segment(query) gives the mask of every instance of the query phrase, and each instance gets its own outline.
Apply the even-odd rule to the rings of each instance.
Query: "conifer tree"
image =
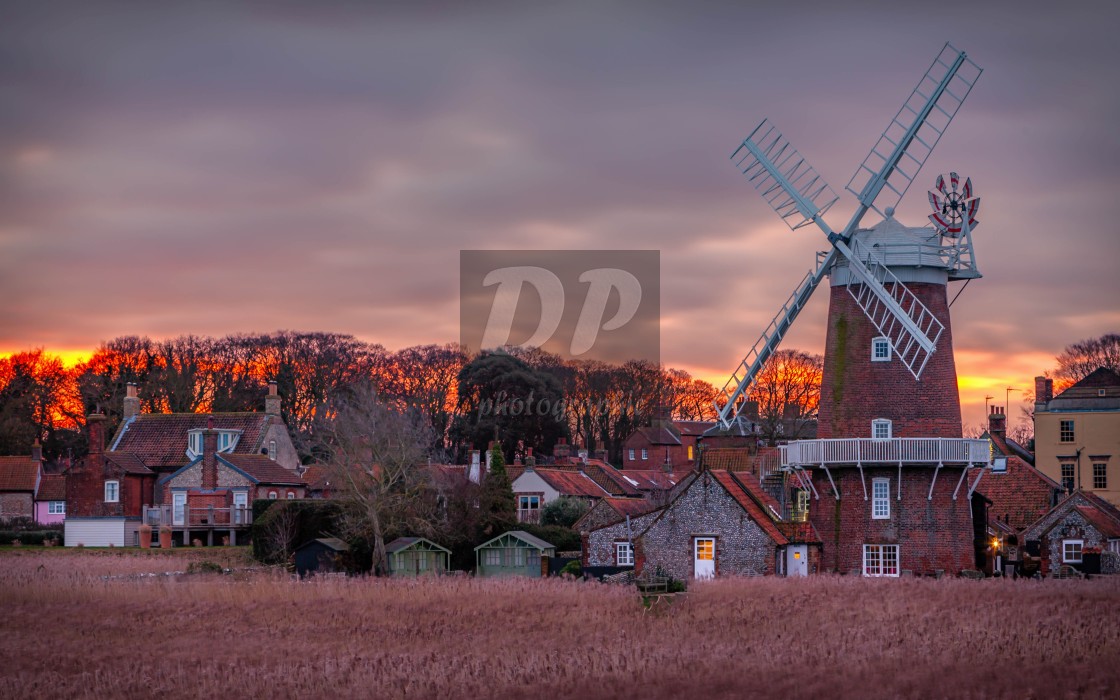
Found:
[[[482,536],[487,540],[515,527],[517,521],[517,505],[510,478],[506,470],[504,457],[500,443],[495,442],[491,450],[491,461],[490,468],[483,481],[482,508],[485,515],[482,525]]]

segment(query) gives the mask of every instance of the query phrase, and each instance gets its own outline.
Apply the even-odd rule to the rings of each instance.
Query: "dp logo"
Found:
[[[471,352],[511,345],[540,348],[565,357],[619,363],[634,359],[659,361],[659,251],[462,251],[460,275],[461,299],[461,343]]]

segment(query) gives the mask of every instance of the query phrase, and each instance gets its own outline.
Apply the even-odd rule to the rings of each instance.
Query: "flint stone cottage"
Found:
[[[5,522],[17,518],[32,518],[34,514],[34,502],[43,475],[42,466],[41,449],[37,441],[30,455],[0,456],[0,522]]]
[[[1089,553],[1101,555],[1099,570],[1087,573],[1120,574],[1120,511],[1108,501],[1092,492],[1075,491],[1044,516],[1023,531],[1022,538],[1029,554],[1042,557],[1042,575],[1051,575],[1064,565],[1084,571]]]

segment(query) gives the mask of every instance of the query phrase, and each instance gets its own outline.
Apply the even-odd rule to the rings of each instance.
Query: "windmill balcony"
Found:
[[[780,447],[780,461],[783,468],[800,467],[886,464],[931,466],[944,465],[989,465],[991,456],[990,441],[983,439],[932,438],[897,438],[885,439],[851,438],[795,441]]]

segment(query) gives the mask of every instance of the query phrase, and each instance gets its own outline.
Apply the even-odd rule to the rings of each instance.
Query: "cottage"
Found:
[[[555,556],[554,546],[524,531],[509,531],[476,547],[476,572],[478,576],[487,577],[512,576],[543,577],[548,569],[548,559]]]
[[[65,519],[66,491],[65,477],[60,474],[45,474],[40,478],[39,485],[35,497],[35,522],[44,525],[53,525],[63,523]]]
[[[386,551],[388,555],[390,573],[395,576],[417,576],[423,574],[444,574],[450,570],[450,550],[424,538],[414,537],[400,537],[386,545]]]
[[[35,495],[39,487],[42,474],[42,465],[41,450],[37,441],[30,455],[10,456],[0,456],[0,523],[19,518],[33,519]]]
[[[350,547],[343,541],[337,538],[317,538],[306,543],[297,548],[294,553],[294,560],[297,573],[301,577],[316,573],[331,573],[344,570],[343,559]]]
[[[1109,553],[1101,559],[1101,570],[1088,573],[1120,573],[1120,510],[1103,498],[1091,492],[1076,490],[1049,512],[1022,532],[1021,538],[1029,555],[1041,557],[1042,575],[1052,574],[1064,565],[1080,570],[1087,570],[1087,554]]]
[[[648,426],[636,429],[624,442],[622,466],[624,470],[635,469],[666,469],[670,471],[691,470],[696,464],[699,458],[698,440],[715,423],[704,421],[673,421],[667,408],[661,407]]]
[[[679,486],[667,505],[590,528],[584,537],[584,562],[588,567],[634,565],[637,571],[657,571],[678,579],[705,578],[728,575],[756,575],[773,574],[804,575],[818,570],[821,543],[813,526],[802,518],[783,518],[783,506],[764,487],[758,476],[744,470],[709,469],[706,460],[701,470],[688,476]],[[724,463],[730,461],[730,455],[720,455]]]

